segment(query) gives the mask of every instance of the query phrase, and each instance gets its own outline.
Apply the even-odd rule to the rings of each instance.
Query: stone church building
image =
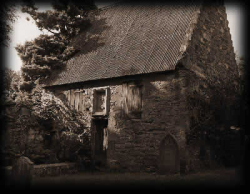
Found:
[[[220,3],[209,5],[192,3],[189,1],[183,4],[175,4],[171,5],[158,3],[152,4],[147,3],[143,4],[132,3],[128,4],[120,2],[102,9],[92,24],[87,34],[81,34],[73,40],[72,44],[80,51],[67,62],[65,69],[56,74],[44,88],[52,92],[77,111],[81,111],[87,127],[91,132],[91,148],[92,158],[95,164],[108,168],[117,168],[123,171],[173,173],[184,172],[200,165],[199,153],[202,142],[199,137],[194,141],[188,140],[193,126],[192,121],[193,117],[188,102],[190,95],[196,92],[207,102],[216,95],[222,95],[217,91],[224,93],[222,88],[233,87],[237,85],[235,81],[239,75],[224,5]],[[208,153],[210,149],[205,146]],[[83,38],[87,36],[87,41]]]

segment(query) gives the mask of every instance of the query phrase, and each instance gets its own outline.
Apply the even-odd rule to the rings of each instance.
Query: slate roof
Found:
[[[192,18],[197,11],[198,5],[188,1],[184,4],[169,5],[165,4],[133,4],[119,3],[103,10],[100,13],[96,18],[87,34],[88,38],[86,42],[82,38],[85,34],[80,35],[72,42],[76,47],[82,51],[73,57],[67,62],[66,69],[58,74],[48,85],[59,85],[94,80],[117,77],[128,75],[133,75],[170,70],[174,70],[176,64],[182,53],[180,49],[187,31],[190,25]]]

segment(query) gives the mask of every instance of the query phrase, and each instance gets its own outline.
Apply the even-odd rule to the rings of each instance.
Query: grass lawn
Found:
[[[243,185],[242,181],[240,181],[240,177],[235,169],[226,169],[220,170],[209,171],[198,173],[186,175],[165,175],[138,173],[97,173],[82,173],[71,175],[67,175],[52,177],[34,178],[31,185],[31,188],[37,188],[41,189],[45,188],[74,189],[79,189],[77,188],[86,189],[115,189],[119,188],[124,189],[155,189],[178,188],[209,188],[218,187],[233,188]]]

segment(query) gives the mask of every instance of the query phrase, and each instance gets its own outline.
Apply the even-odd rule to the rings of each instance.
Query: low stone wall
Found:
[[[33,177],[38,177],[53,176],[57,176],[67,174],[72,174],[77,172],[77,168],[75,163],[58,163],[54,164],[50,164],[34,165]],[[4,168],[6,177],[10,177],[11,175],[12,167],[10,166],[8,166]]]
[[[75,163],[58,163],[54,164],[50,164],[36,165],[34,167],[34,177],[52,176],[54,176],[66,174],[72,174],[77,172],[76,166]]]

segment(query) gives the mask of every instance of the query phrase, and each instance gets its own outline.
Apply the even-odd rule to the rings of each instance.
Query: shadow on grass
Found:
[[[178,175],[180,174],[164,176],[164,175],[151,174],[127,173],[122,174],[116,173],[85,173],[70,175],[66,175],[57,177],[37,178],[34,179],[31,186],[31,189],[43,189],[47,188],[52,189],[82,189],[84,190],[89,189],[93,190],[110,189],[154,189],[185,188],[193,188],[197,189],[212,188],[235,188],[243,184],[242,183],[236,173],[235,169],[230,169],[232,170],[199,173],[187,175]]]

